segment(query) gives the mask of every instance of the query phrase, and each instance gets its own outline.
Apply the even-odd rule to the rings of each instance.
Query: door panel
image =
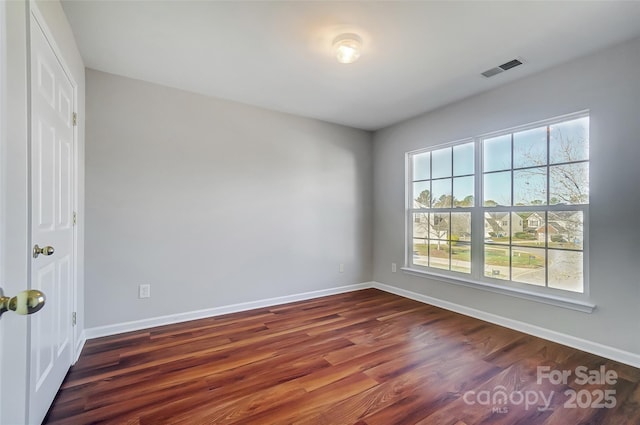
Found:
[[[32,347],[33,366],[30,372],[36,376],[36,391],[41,388],[46,377],[50,374],[54,364],[55,355],[53,347],[57,338],[54,330],[53,311],[51,299],[54,297],[56,287],[55,268],[55,264],[49,264],[38,269],[36,275],[32,276],[32,287],[37,288],[47,295],[49,299],[45,308],[32,318],[31,323],[31,331],[32,339],[39,342],[37,345]]]
[[[41,116],[35,124],[37,129],[33,135],[33,152],[34,160],[32,174],[34,188],[34,200],[40,205],[33,209],[33,224],[40,232],[50,232],[54,230],[54,224],[55,204],[54,200],[55,190],[55,176],[53,167],[55,159],[55,149],[56,139],[55,128],[48,123]]]
[[[30,422],[42,421],[72,362],[73,238],[72,207],[73,203],[73,132],[72,111],[73,87],[33,14],[31,18],[32,151],[32,243],[43,247],[50,246],[54,248],[53,255],[38,255],[31,259],[32,287],[42,290],[47,295],[47,304],[39,313],[31,317],[31,369],[29,411]]]

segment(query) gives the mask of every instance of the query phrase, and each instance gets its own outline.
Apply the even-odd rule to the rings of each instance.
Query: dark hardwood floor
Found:
[[[495,325],[372,289],[128,333],[88,341],[77,364],[71,369],[45,421],[52,424],[112,423],[117,424],[330,424],[387,425],[410,424],[462,425],[481,424],[595,424],[640,424],[640,370],[619,363]],[[609,371],[609,383],[583,382],[580,366],[595,380],[595,371]],[[565,382],[549,381],[564,370],[571,371]],[[538,381],[538,367],[548,367],[547,374]]]

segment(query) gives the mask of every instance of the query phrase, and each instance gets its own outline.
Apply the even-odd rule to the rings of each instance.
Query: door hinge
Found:
[[[75,326],[77,325],[77,314],[78,313],[74,312],[72,314],[72,325]]]
[[[73,112],[72,117],[73,126],[77,126],[77,113],[75,112]]]
[[[75,212],[73,212],[72,220],[74,227],[77,223],[77,213]]]

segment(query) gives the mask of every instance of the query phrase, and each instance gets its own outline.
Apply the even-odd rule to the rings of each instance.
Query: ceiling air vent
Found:
[[[521,61],[517,59],[514,59],[501,65],[498,67],[505,71],[520,65],[522,65],[522,63]]]
[[[518,66],[524,63],[519,59],[514,59],[496,67],[492,68],[482,73],[484,77],[488,78]]]

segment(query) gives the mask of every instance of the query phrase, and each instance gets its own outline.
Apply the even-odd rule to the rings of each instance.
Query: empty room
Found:
[[[402,1],[10,0],[0,2],[0,344],[0,425],[45,424],[164,424],[509,425],[640,424],[640,293],[638,212],[640,208],[640,1]]]

